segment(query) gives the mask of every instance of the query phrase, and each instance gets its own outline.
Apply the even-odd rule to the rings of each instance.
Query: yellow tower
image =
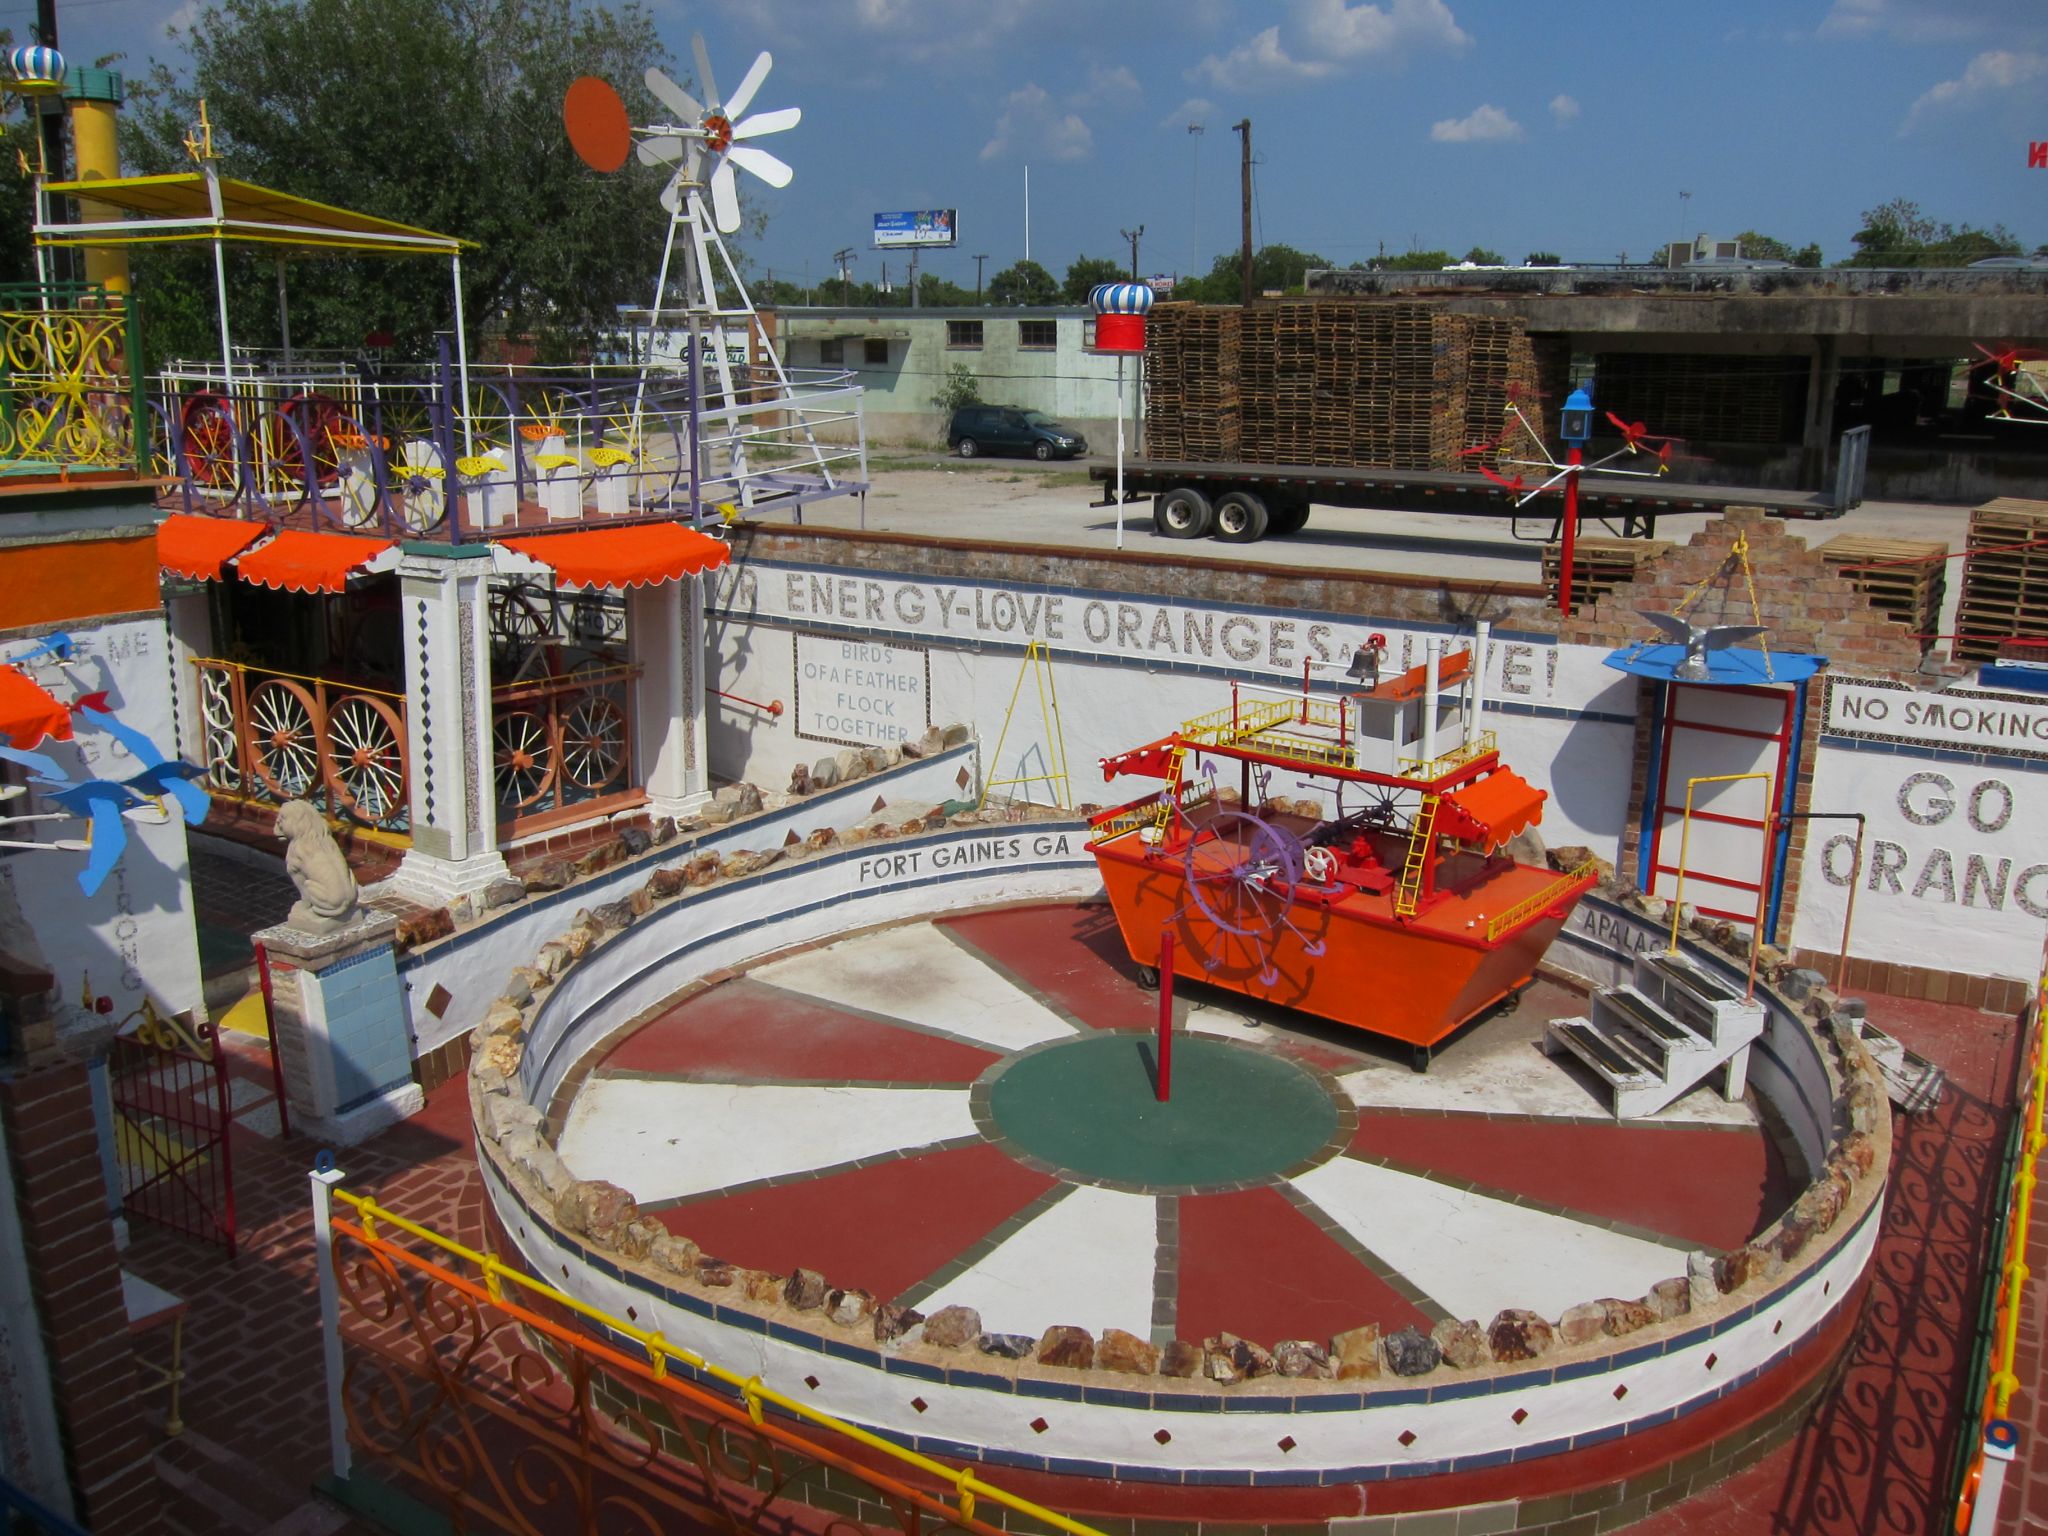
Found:
[[[64,94],[71,111],[76,179],[83,181],[121,176],[116,116],[123,100],[123,79],[117,71],[75,67],[67,72]],[[84,253],[86,279],[124,296],[130,290],[127,258],[122,250],[88,248]],[[83,197],[79,201],[80,222],[112,221],[119,217],[118,210]]]

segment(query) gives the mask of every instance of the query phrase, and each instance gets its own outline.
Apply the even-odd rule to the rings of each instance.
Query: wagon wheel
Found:
[[[431,442],[433,435],[432,419],[424,400],[414,394],[400,393],[389,399],[379,397],[370,414],[372,428],[391,445],[389,451],[395,460],[402,455],[403,444],[409,441]]]
[[[471,387],[467,399],[467,438],[463,431],[463,423],[458,421],[455,435],[458,452],[467,455],[484,455],[502,451],[510,444],[514,436],[511,405],[508,396],[499,386],[486,382],[478,382]]]
[[[318,709],[312,696],[295,682],[274,678],[261,682],[249,695],[248,714],[252,763],[257,776],[273,793],[284,799],[303,797],[320,786],[322,752],[316,723]]]
[[[389,460],[381,444],[354,419],[337,413],[328,436],[328,448],[334,460],[333,482],[339,503],[339,515],[345,528],[362,529],[376,523],[383,506],[380,485],[386,478]],[[355,451],[361,461],[351,464],[344,459],[344,451]]]
[[[239,732],[235,708],[233,674],[223,670],[205,669],[200,673],[200,702],[208,784],[232,793],[241,792],[244,780],[240,765]]]
[[[229,405],[223,396],[209,391],[192,396],[181,410],[184,471],[202,489],[232,491],[237,487],[240,475],[236,428]]]
[[[491,594],[489,620],[494,648],[511,664],[526,654],[532,646],[553,634],[551,606],[545,597],[538,599],[520,584],[510,584],[493,589]]]
[[[595,792],[606,788],[623,776],[626,764],[626,718],[622,708],[602,692],[590,692],[578,697],[562,721],[562,764],[568,780],[579,789]]]
[[[415,445],[409,459],[402,457],[391,462],[388,470],[402,522],[409,531],[418,534],[429,533],[440,525],[446,514],[445,486],[447,473],[440,448],[429,439],[410,439]]]
[[[373,825],[391,822],[406,804],[406,761],[403,723],[395,710],[380,698],[352,693],[335,701],[330,707],[327,736],[327,773],[339,805],[359,820]]]
[[[544,387],[521,396],[521,435],[531,449],[547,436],[557,435],[573,441],[579,434],[583,412],[581,401],[574,393],[555,387]]]
[[[498,712],[493,725],[496,794],[501,808],[524,809],[535,805],[549,793],[554,777],[555,755],[545,719],[539,713],[519,707]]]
[[[312,499],[320,490],[333,485],[340,473],[340,452],[334,440],[341,416],[334,398],[314,390],[293,396],[268,414],[259,433],[265,464],[272,466],[277,486],[288,494],[295,494],[301,506]]]
[[[1303,845],[1294,837],[1244,812],[1226,812],[1213,817],[1189,843],[1182,857],[1188,891],[1193,904],[1219,931],[1240,942],[1256,961],[1259,982],[1270,987],[1280,978],[1272,953],[1283,929],[1301,936],[1288,917],[1295,890],[1303,876]],[[1310,954],[1322,953],[1320,941],[1304,945]]]

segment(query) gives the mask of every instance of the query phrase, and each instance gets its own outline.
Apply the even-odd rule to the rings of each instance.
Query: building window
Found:
[[[864,364],[870,367],[883,367],[889,363],[889,342],[882,338],[867,338],[864,343]]]
[[[1094,317],[1084,319],[1082,345],[1085,350],[1091,350],[1095,348],[1097,341],[1097,323]]]
[[[842,339],[827,339],[820,341],[820,364],[830,366],[842,365],[844,361],[844,344]]]
[[[1025,350],[1054,350],[1057,344],[1057,322],[1049,320],[1025,320],[1018,322],[1018,346]]]
[[[983,322],[979,320],[948,320],[947,325],[947,345],[949,349],[980,349],[983,345]]]

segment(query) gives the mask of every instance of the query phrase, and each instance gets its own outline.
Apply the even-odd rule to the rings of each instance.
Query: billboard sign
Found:
[[[907,247],[953,247],[957,242],[957,212],[951,209],[876,213],[873,243],[876,248]]]

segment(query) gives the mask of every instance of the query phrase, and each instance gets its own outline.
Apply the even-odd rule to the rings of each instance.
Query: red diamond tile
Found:
[[[1159,1445],[1163,1446],[1169,1443],[1172,1437],[1170,1433],[1163,1428],[1155,1432],[1153,1438]]]
[[[812,1375],[808,1375],[803,1379],[806,1386],[815,1391],[820,1385],[819,1379]]]
[[[920,1397],[912,1398],[911,1405],[914,1410],[921,1414],[927,1411],[929,1405]]]
[[[1783,1319],[1781,1318],[1774,1322],[1773,1333],[1774,1336],[1782,1331],[1783,1323]]]
[[[1629,1390],[1628,1386],[1624,1383],[1616,1386],[1613,1391],[1612,1395],[1616,1401],[1622,1400],[1627,1394]]]
[[[1404,1430],[1397,1438],[1400,1444],[1405,1448],[1411,1446],[1418,1438],[1412,1430]]]
[[[1714,1369],[1718,1361],[1718,1357],[1717,1353],[1710,1353],[1706,1358],[1704,1363],[1706,1369],[1710,1370]]]
[[[1050,1428],[1047,1420],[1041,1416],[1030,1422],[1030,1427],[1036,1434],[1043,1434]]]
[[[1529,1415],[1526,1408],[1517,1408],[1511,1416],[1512,1421],[1518,1426],[1524,1423]]]
[[[1291,1436],[1286,1436],[1276,1443],[1278,1447],[1284,1454],[1290,1452],[1297,1446],[1297,1441]]]

